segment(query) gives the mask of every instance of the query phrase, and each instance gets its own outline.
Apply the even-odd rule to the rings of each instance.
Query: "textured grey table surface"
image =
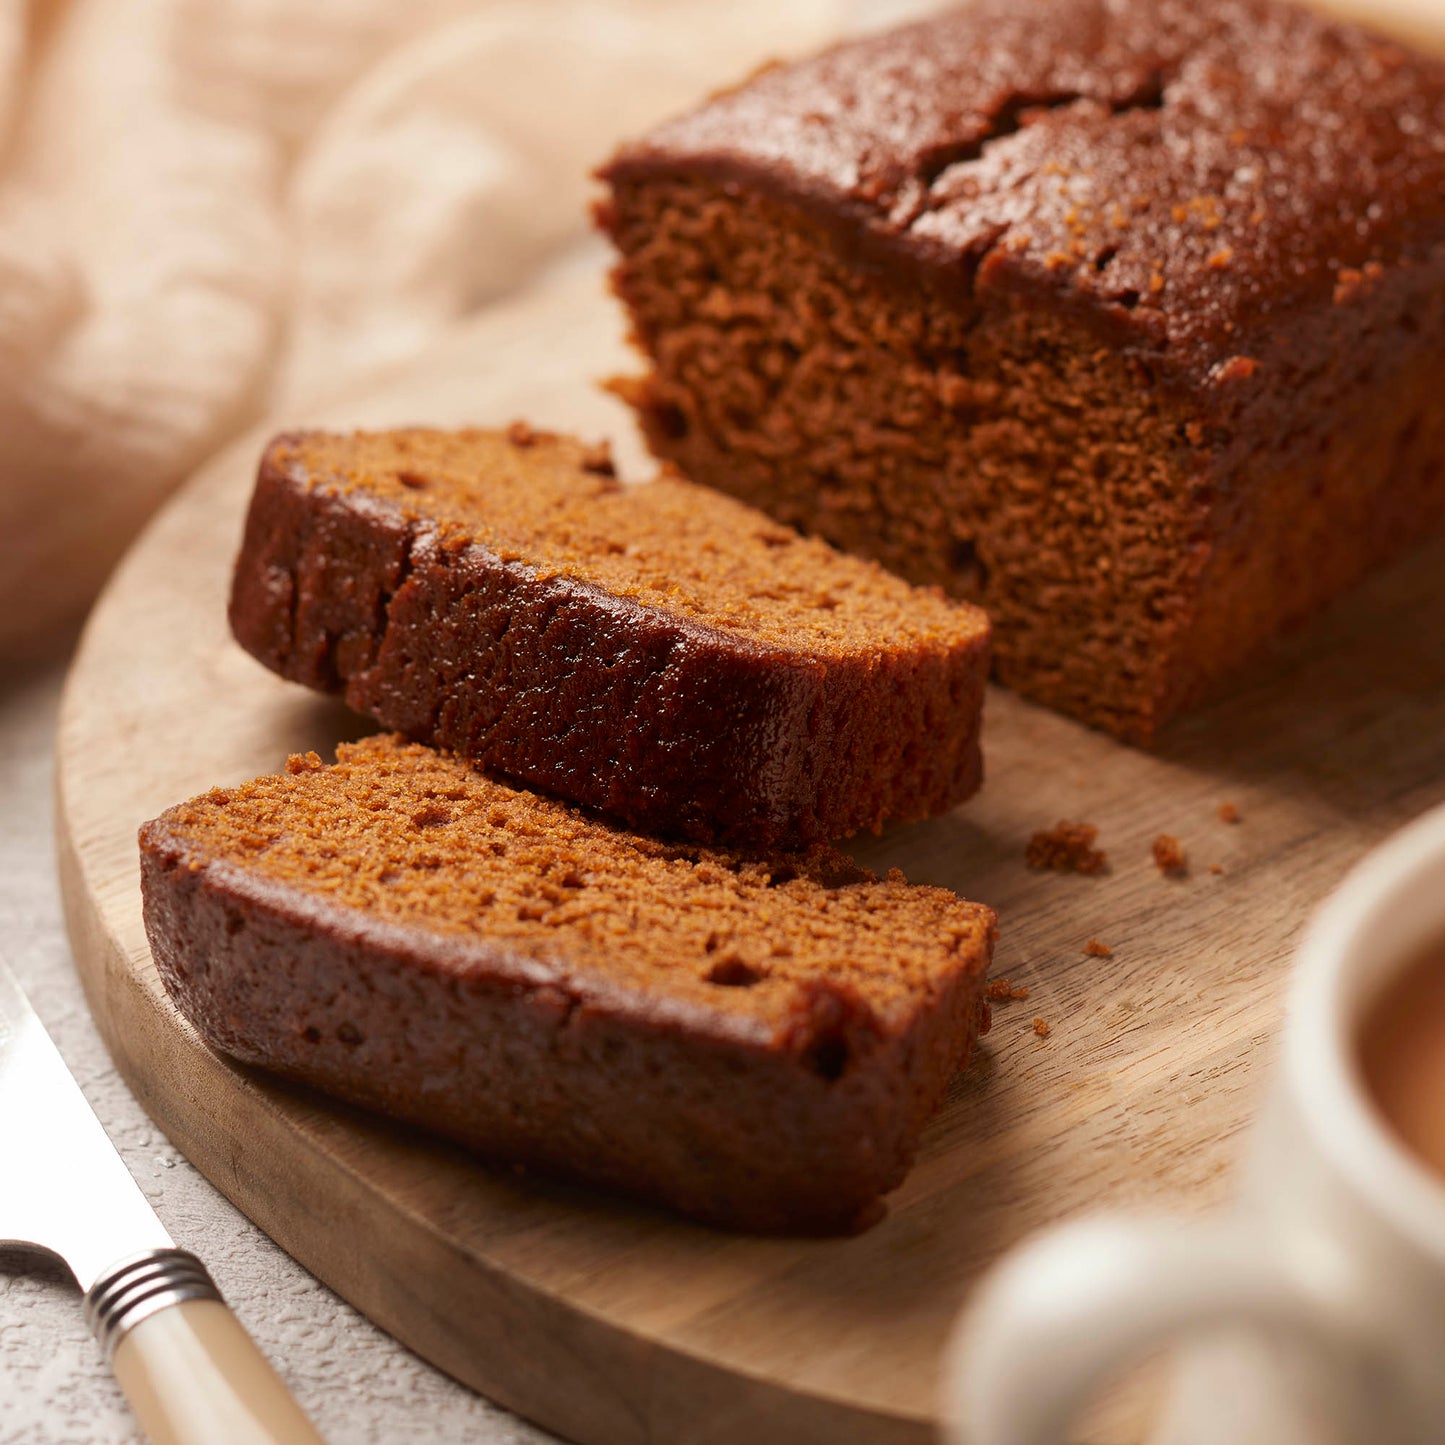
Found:
[[[241,1319],[332,1445],[403,1441],[475,1442],[479,1445],[544,1445],[553,1438],[467,1391],[394,1342],[301,1268],[216,1192],[150,1122],[115,1071],[87,1011],[64,932],[54,861],[51,807],[52,741],[63,671],[59,668],[0,678],[0,950],[15,971],[128,1166],[177,1242],[202,1256]],[[33,1254],[0,1247],[0,1445],[128,1445],[143,1439],[82,1320],[78,1290],[59,1266]],[[0,1159],[0,1191],[8,1187],[10,1161]]]

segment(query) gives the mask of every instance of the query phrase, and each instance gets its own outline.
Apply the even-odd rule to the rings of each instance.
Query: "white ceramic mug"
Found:
[[[1256,1128],[1239,1201],[1228,1213],[1203,1223],[1109,1214],[1064,1224],[1025,1243],[984,1278],[961,1322],[946,1362],[944,1411],[954,1445],[1059,1445],[1084,1404],[1109,1377],[1157,1347],[1191,1336],[1164,1419],[1151,1439],[1169,1445],[1395,1445],[1445,1442],[1445,1183],[1396,1142],[1365,1093],[1357,1060],[1361,1017],[1381,991],[1445,933],[1445,808],[1435,809],[1386,843],[1357,867],[1315,916],[1299,951],[1279,1070],[1268,1107]]]

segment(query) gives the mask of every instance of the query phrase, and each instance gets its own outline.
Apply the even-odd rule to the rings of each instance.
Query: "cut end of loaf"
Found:
[[[653,370],[625,388],[654,450],[687,472],[845,550],[874,558],[904,578],[980,603],[991,617],[997,677],[1041,701],[1137,741],[1149,738],[1177,691],[1169,663],[1203,556],[1191,542],[1202,522],[1203,455],[1184,433],[1182,416],[1131,361],[1106,355],[1069,321],[1016,310],[988,313],[971,301],[954,308],[850,266],[823,227],[789,206],[698,178],[619,182],[611,222],[622,259],[614,278]]]

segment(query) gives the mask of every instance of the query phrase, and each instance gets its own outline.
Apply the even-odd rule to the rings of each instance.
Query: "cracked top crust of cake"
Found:
[[[1386,269],[1438,260],[1445,249],[1445,65],[1380,36],[1271,0],[981,0],[965,9],[840,47],[797,65],[772,68],[624,149],[602,174],[612,183],[671,173],[739,184],[801,206],[833,227],[845,249],[904,260],[908,277],[946,292],[1034,294],[1077,313],[1107,341],[1158,354],[1165,372],[1191,385],[1227,383],[1248,375],[1272,328],[1304,309],[1346,305],[1375,286]]]

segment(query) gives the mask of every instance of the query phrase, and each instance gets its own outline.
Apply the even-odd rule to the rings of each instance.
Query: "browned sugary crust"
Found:
[[[1143,742],[1244,658],[1445,517],[1445,413],[1435,393],[1445,359],[1445,66],[1373,34],[1273,0],[986,0],[762,75],[624,149],[603,172],[613,191],[600,217],[623,254],[615,279],[654,371],[630,389],[654,449],[694,477],[989,608],[1001,681],[1123,737]]]
[[[716,1003],[698,1001],[697,991],[631,987],[625,968],[588,967],[562,945],[530,954],[484,936],[449,936],[342,906],[306,878],[276,879],[214,849],[179,807],[142,828],[140,838],[145,925],[161,977],[176,1003],[209,1045],[222,1052],[443,1135],[486,1155],[625,1191],[711,1223],[755,1231],[833,1232],[855,1228],[878,1214],[878,1197],[899,1183],[912,1160],[920,1128],[971,1051],[987,1013],[982,994],[995,926],[990,910],[959,903],[956,920],[969,936],[955,965],[907,998],[866,999],[821,968],[772,1020],[730,1006],[746,989],[715,987]]]
[[[364,477],[336,487],[309,475],[293,453],[300,436],[278,437],[263,456],[233,585],[229,619],[236,639],[267,667],[306,686],[342,693],[349,705],[418,740],[459,751],[490,768],[661,834],[758,847],[795,845],[945,812],[975,792],[981,779],[979,732],[988,650],[986,626],[961,644],[887,647],[826,659],[798,647],[764,645],[566,575],[548,575],[427,519],[367,490]]]

